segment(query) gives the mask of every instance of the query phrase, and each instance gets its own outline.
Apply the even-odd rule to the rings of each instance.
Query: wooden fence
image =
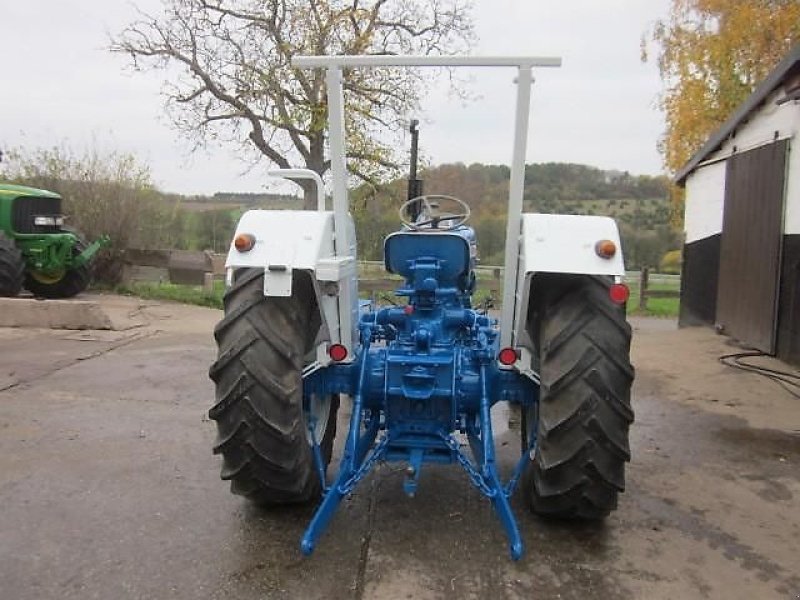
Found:
[[[125,280],[154,281],[167,281],[171,283],[210,286],[213,279],[223,279],[225,255],[206,252],[171,250],[148,250],[130,249],[125,254]],[[392,292],[402,285],[402,280],[385,272],[383,263],[379,261],[359,261],[359,290],[375,297],[379,294]],[[679,281],[679,275],[652,274],[649,269],[645,268],[639,272],[631,271],[625,274],[628,282],[639,281],[639,308],[645,311],[649,298],[678,298],[681,292],[675,290],[655,290],[650,287],[653,283],[663,283]],[[499,304],[502,294],[504,270],[501,266],[481,266],[476,267],[477,289],[492,296]]]
[[[649,268],[645,267],[639,272],[639,310],[643,311],[647,309],[647,303],[649,298],[680,298],[680,290],[658,290],[650,289],[651,280],[650,275]],[[670,279],[674,279],[679,280],[679,276],[666,276]],[[663,279],[665,275],[658,275]]]
[[[392,292],[403,284],[402,278],[395,276],[389,276],[384,270],[382,262],[370,261],[359,261],[359,291],[371,295],[374,299],[377,294]],[[501,298],[503,283],[503,269],[499,267],[477,267],[477,289],[489,294],[499,302]]]
[[[225,255],[204,251],[162,250],[127,249],[123,257],[123,280],[127,282],[134,281],[166,281],[170,283],[192,285],[208,285],[210,280],[217,279],[224,277],[224,267]]]

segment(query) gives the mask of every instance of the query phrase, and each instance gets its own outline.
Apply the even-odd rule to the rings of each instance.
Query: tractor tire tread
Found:
[[[231,491],[259,504],[274,505],[308,502],[319,497],[321,488],[311,449],[306,436],[302,392],[302,367],[310,328],[316,325],[311,312],[317,310],[313,287],[308,277],[297,273],[293,280],[293,296],[285,298],[264,297],[262,270],[243,269],[236,272],[233,284],[224,297],[225,316],[213,330],[219,349],[217,361],[209,368],[209,375],[216,385],[216,401],[209,411],[209,417],[216,422],[218,434],[213,446],[213,453],[222,455],[221,479],[231,481]],[[335,411],[332,405],[333,427],[329,424],[324,444],[331,445],[335,429]]]
[[[556,288],[547,290],[538,325],[540,385],[539,419],[534,459],[526,475],[527,497],[532,510],[541,515],[559,518],[599,519],[616,509],[618,493],[624,491],[624,466],[630,459],[628,432],[634,417],[630,401],[630,390],[635,371],[629,361],[631,330],[622,309],[611,302],[608,294],[609,278],[584,276],[552,277],[550,283]]]
[[[0,232],[0,297],[10,297],[17,296],[22,289],[25,277],[25,262],[21,252],[16,246],[13,240],[9,238],[2,232]]]

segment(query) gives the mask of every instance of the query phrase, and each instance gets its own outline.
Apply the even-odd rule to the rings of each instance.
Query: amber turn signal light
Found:
[[[617,249],[616,245],[613,241],[609,240],[599,240],[595,245],[595,251],[598,256],[605,259],[611,259],[616,253]]]
[[[234,240],[234,246],[238,252],[247,252],[253,248],[256,240],[252,234],[243,233],[236,236]]]

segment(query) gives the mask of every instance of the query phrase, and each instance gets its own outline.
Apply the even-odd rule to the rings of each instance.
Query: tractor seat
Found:
[[[397,232],[389,235],[386,239],[384,245],[384,261],[386,270],[392,273],[400,275],[408,279],[413,277],[413,267],[416,260],[422,258],[433,258],[438,260],[440,268],[439,275],[441,281],[454,281],[468,272],[470,265],[470,253],[469,242],[461,234],[449,232],[434,232],[417,231],[415,232]]]

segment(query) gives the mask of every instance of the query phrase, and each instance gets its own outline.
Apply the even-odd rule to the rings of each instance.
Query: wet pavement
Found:
[[[206,415],[214,394],[206,373],[215,353],[210,330],[220,314],[211,309],[129,301],[147,325],[117,332],[80,332],[0,329],[0,599],[69,598],[415,598],[798,598],[800,585],[800,402],[771,381],[718,364],[716,356],[736,350],[708,329],[676,330],[670,321],[637,320],[633,357],[638,372],[634,392],[633,458],[618,511],[601,524],[549,523],[529,514],[518,496],[513,501],[528,552],[517,564],[508,558],[505,538],[489,506],[458,468],[426,467],[417,496],[412,500],[402,495],[402,473],[398,466],[382,465],[341,508],[312,558],[302,558],[297,544],[314,507],[263,511],[230,494],[219,476],[219,459],[209,452],[216,432]],[[510,472],[520,446],[515,430],[506,430],[499,438],[502,466]]]

